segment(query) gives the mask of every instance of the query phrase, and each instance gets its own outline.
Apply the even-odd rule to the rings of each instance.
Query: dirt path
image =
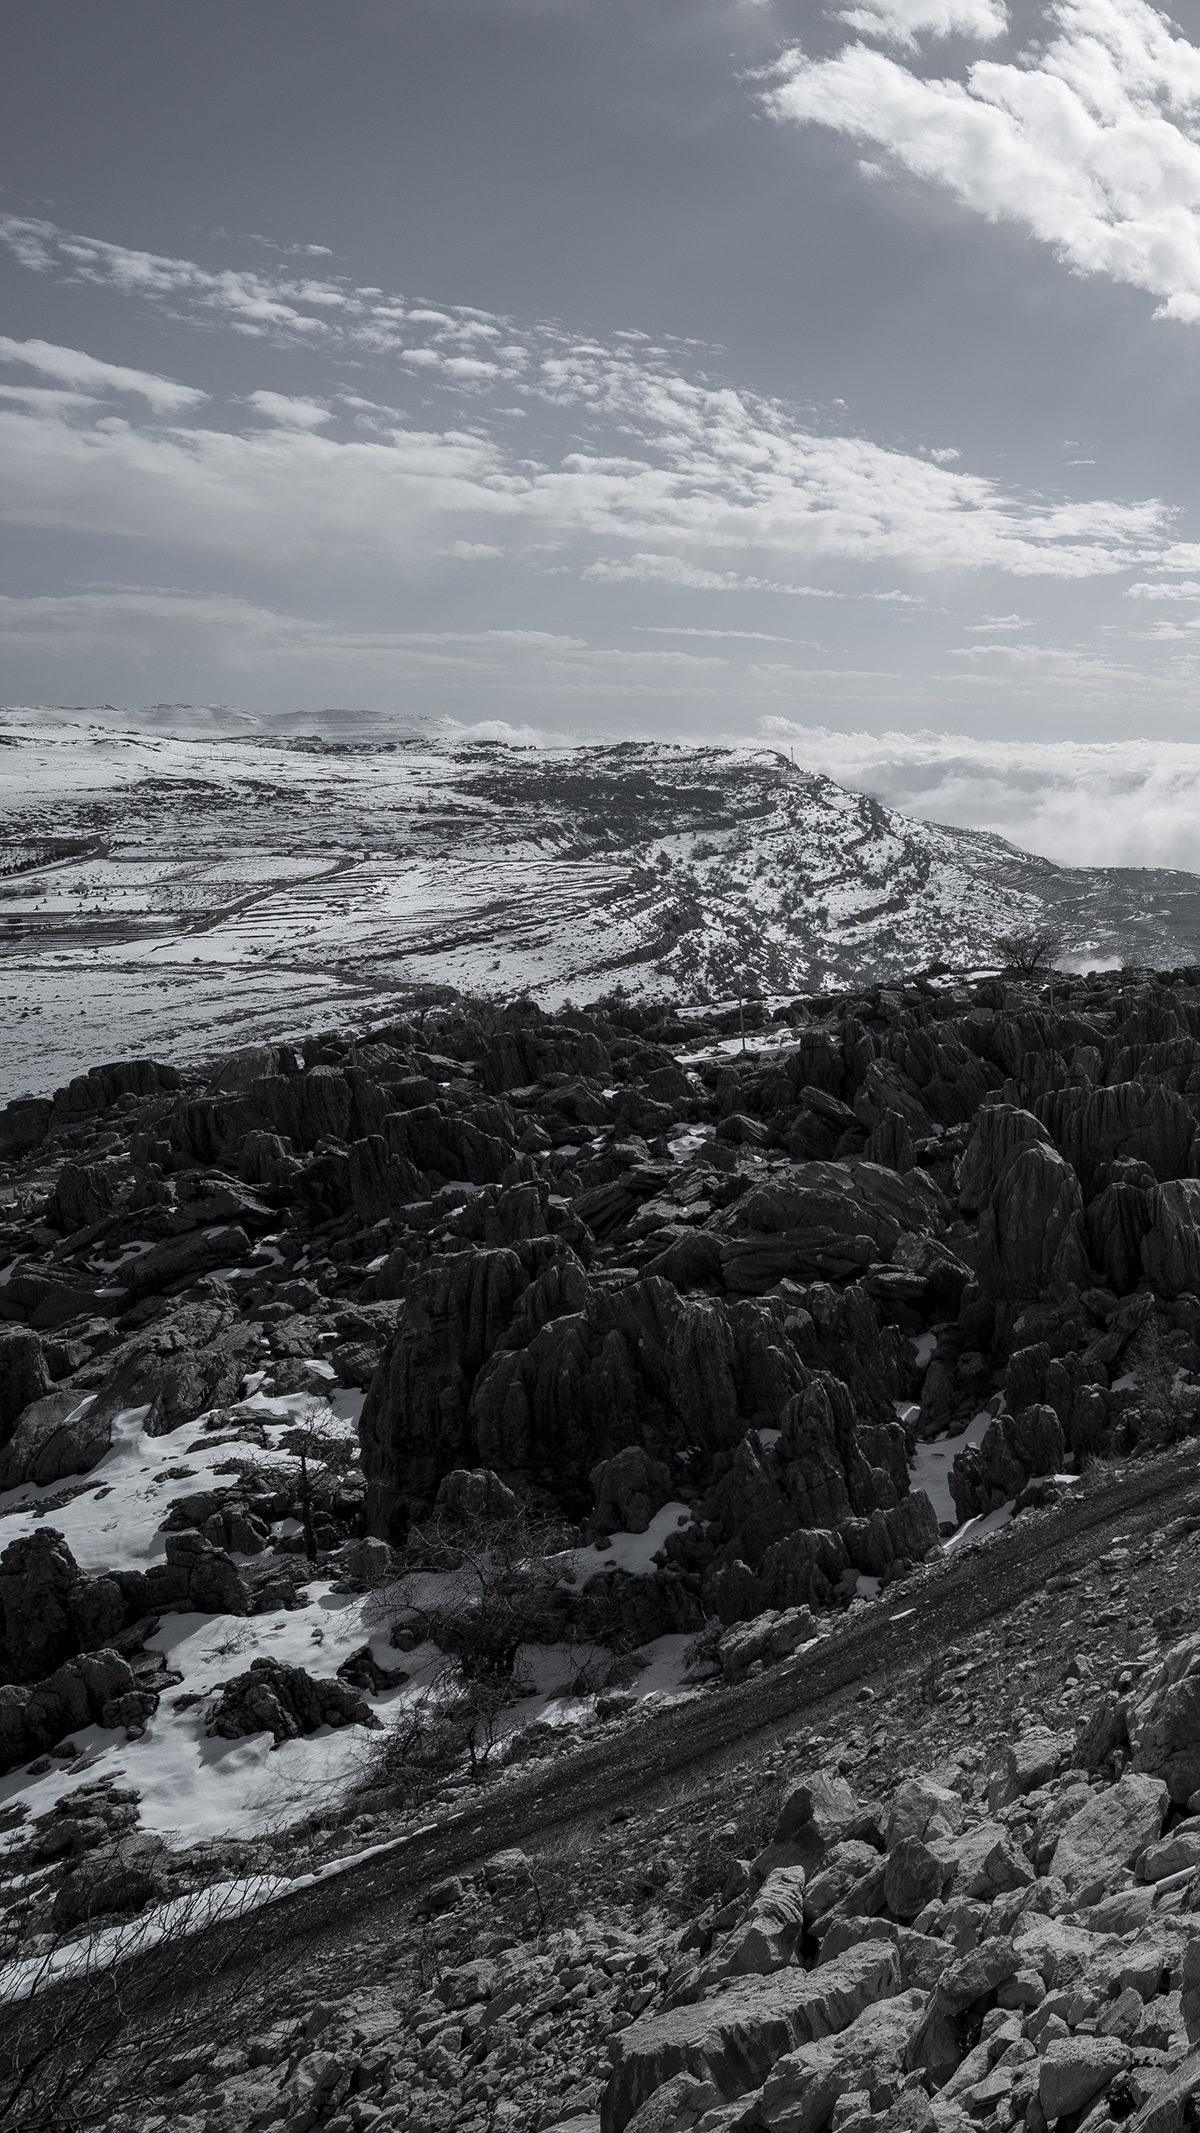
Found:
[[[359,1972],[374,1943],[383,1964],[411,1900],[442,1877],[464,1871],[503,1847],[544,1842],[548,1833],[638,1799],[669,1778],[719,1759],[757,1734],[823,1718],[866,1685],[878,1693],[926,1667],[954,1641],[1005,1614],[1043,1588],[1048,1577],[1087,1567],[1117,1530],[1147,1536],[1181,1513],[1200,1513],[1200,1445],[1188,1444],[1092,1485],[1063,1506],[1024,1517],[976,1550],[967,1547],[922,1586],[895,1585],[889,1598],[839,1628],[816,1648],[736,1687],[703,1692],[683,1704],[649,1713],[555,1761],[510,1777],[470,1805],[321,1884],[284,1896],[247,1922],[211,1930],[206,1941],[225,1940],[239,1967],[291,1941],[301,1968],[310,1949],[326,1977],[342,1946]]]

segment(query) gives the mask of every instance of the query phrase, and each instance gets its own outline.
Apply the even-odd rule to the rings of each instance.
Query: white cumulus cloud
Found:
[[[916,49],[918,35],[924,33],[938,38],[958,34],[982,43],[991,42],[1003,35],[1008,25],[1007,11],[1001,0],[863,0],[863,4],[839,11],[838,19],[854,28],[909,49]]]
[[[940,187],[989,220],[1014,221],[1050,245],[1064,262],[1080,274],[1103,274],[1159,297],[1158,316],[1186,322],[1200,319],[1200,50],[1144,0],[1056,0],[1043,11],[1046,32],[1009,62],[980,59],[968,67],[965,80],[928,77],[859,42],[822,61],[796,50],[787,55],[765,103],[776,119],[827,126],[888,152],[900,167]]]

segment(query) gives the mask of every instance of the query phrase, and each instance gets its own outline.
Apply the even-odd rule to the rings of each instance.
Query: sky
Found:
[[[202,9],[45,0],[7,10],[0,138],[0,698],[9,703],[231,703],[267,717],[345,707],[487,735],[763,740],[921,812],[1002,830],[1051,854],[1199,865],[1200,729],[1200,3],[1167,15],[1127,0],[502,0],[215,0]]]

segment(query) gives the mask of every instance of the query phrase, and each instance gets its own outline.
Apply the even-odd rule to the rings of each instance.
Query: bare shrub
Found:
[[[253,2008],[277,1994],[295,1960],[256,1925],[262,1894],[261,1876],[235,1882],[196,1890],[125,1922],[111,1917],[92,1923],[75,1939],[17,1938],[0,1967],[0,2124],[11,2133],[78,2133],[120,2121],[120,2106],[130,2107],[129,2125],[145,2123],[151,2096],[171,2092],[211,2058],[212,2007],[206,2003],[202,2024],[199,2002],[220,1998],[223,2030],[250,2026]],[[253,1934],[253,1962],[244,1961]],[[204,1935],[202,1961],[197,1935]]]
[[[992,951],[1005,967],[1022,975],[1032,975],[1044,970],[1051,970],[1068,948],[1068,938],[1061,929],[1046,926],[1014,930],[995,936],[991,945]]]

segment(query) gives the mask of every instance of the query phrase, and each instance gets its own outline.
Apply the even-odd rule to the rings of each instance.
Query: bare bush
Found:
[[[1068,947],[1068,938],[1061,929],[1044,926],[1016,930],[995,936],[992,943],[992,951],[1005,967],[1022,975],[1034,975],[1040,971],[1053,969]]]
[[[372,1754],[370,1778],[415,1805],[458,1775],[480,1783],[494,1766],[510,1728],[506,1713],[535,1689],[520,1656],[524,1645],[559,1642],[566,1626],[556,1558],[567,1537],[560,1525],[534,1519],[499,1485],[477,1505],[465,1501],[444,1510],[409,1536],[405,1572],[377,1588],[370,1611],[376,1619],[401,1617],[395,1627],[436,1645],[444,1660],[418,1695],[408,1698],[402,1718]],[[594,1646],[581,1647],[577,1670],[594,1666]],[[436,1595],[418,1600],[430,1581],[436,1585]]]
[[[149,2098],[162,2093],[168,2116],[177,2110],[172,2093],[212,2058],[210,2004],[201,2024],[199,2002],[218,1995],[226,2030],[251,2024],[245,2005],[276,1996],[295,1957],[273,1945],[257,1920],[265,1885],[259,1875],[220,1886],[196,1889],[130,1920],[104,1917],[73,1939],[38,1936],[11,1943],[0,1973],[0,2124],[10,2133],[78,2133],[121,2122],[121,2106],[130,2108],[129,2126],[147,2122]],[[244,1961],[253,1935],[253,1962]]]

